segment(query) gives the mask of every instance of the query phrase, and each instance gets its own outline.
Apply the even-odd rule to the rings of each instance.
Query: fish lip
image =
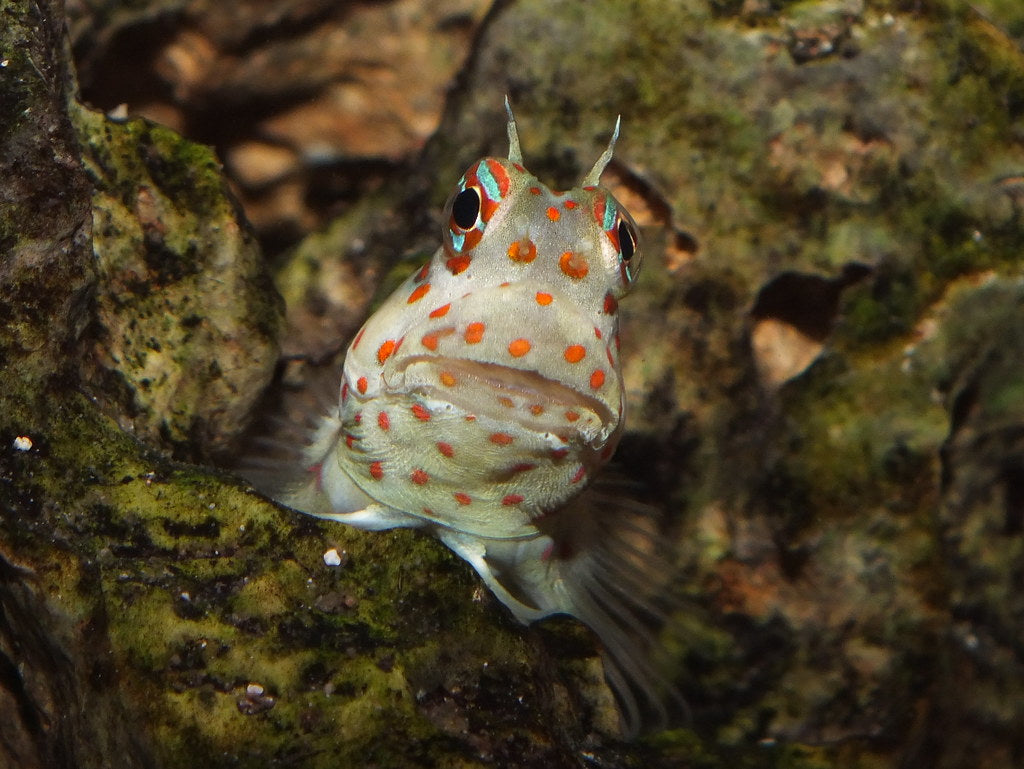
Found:
[[[601,432],[603,437],[597,436],[599,443],[611,433],[619,421],[609,406],[591,394],[546,376],[535,369],[524,369],[497,363],[445,356],[427,355],[412,355],[404,358],[399,372],[404,373],[405,369],[418,363],[423,363],[450,372],[457,378],[469,377],[479,385],[492,388],[496,393],[563,409],[587,409],[595,414],[604,428]],[[480,404],[462,403],[458,390],[452,391],[439,387],[428,386],[418,388],[423,395],[448,401],[471,413],[481,411]],[[542,420],[526,420],[541,424]],[[495,410],[496,415],[503,413]]]

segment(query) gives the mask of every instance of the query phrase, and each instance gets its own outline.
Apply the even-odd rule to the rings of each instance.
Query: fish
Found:
[[[620,353],[618,303],[636,283],[643,257],[638,227],[628,212],[600,182],[620,133],[618,119],[607,148],[576,188],[555,192],[525,169],[515,119],[506,97],[508,156],[478,159],[457,181],[444,207],[442,242],[430,259],[393,292],[356,333],[345,356],[336,402],[321,416],[289,467],[273,462],[247,474],[257,489],[293,510],[367,530],[405,527],[426,530],[471,565],[492,593],[525,625],[559,613],[575,617],[595,631],[603,648],[605,675],[619,703],[626,735],[635,734],[652,713],[663,721],[666,684],[648,656],[653,640],[646,628],[659,623],[662,613],[649,598],[658,557],[651,509],[591,483],[613,454],[624,429],[625,398]]]

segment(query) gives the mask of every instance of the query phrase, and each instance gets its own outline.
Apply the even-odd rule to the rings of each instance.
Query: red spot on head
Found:
[[[355,425],[360,425],[362,418],[362,411],[356,412],[353,416],[353,421]]]
[[[561,270],[566,276],[576,280],[584,279],[589,271],[589,266],[586,257],[582,253],[570,251],[565,251],[559,259],[559,266]]]
[[[509,353],[514,357],[521,357],[527,354],[531,348],[531,343],[526,338],[518,338],[509,343],[508,348]]]
[[[528,189],[531,194],[536,196],[541,194],[541,190],[540,187],[536,186],[532,186]]]
[[[348,449],[352,449],[356,438],[350,434],[346,434],[345,439],[346,446]]]
[[[431,283],[423,283],[413,290],[407,300],[407,303],[411,304],[419,300],[429,292],[431,287]]]
[[[395,340],[389,339],[383,342],[378,349],[377,356],[379,364],[383,365],[388,358],[389,358],[396,348]]]
[[[369,473],[371,477],[375,480],[380,480],[383,476],[382,461],[375,461],[370,464],[369,469]]]
[[[553,460],[560,460],[566,457],[569,452],[569,448],[560,448],[551,450],[550,455]]]
[[[390,429],[390,421],[388,416],[386,412],[382,411],[378,413],[378,424],[380,429],[386,431]]]
[[[446,259],[446,266],[453,275],[457,275],[465,271],[470,265],[471,261],[471,257],[467,255],[460,255]]]
[[[352,341],[351,349],[354,350],[357,348],[365,332],[366,328],[365,329],[365,325],[357,334],[353,342]]]
[[[451,307],[450,302],[437,308],[433,310],[429,313],[429,317],[433,318],[437,318],[442,317],[447,314]]]
[[[575,364],[583,360],[586,355],[586,350],[584,346],[576,344],[567,347],[563,354],[564,358],[567,362]]]
[[[472,500],[470,496],[464,493],[458,492],[453,494],[454,499],[461,505],[465,506],[470,504]]]
[[[513,261],[523,263],[530,263],[537,257],[537,248],[535,243],[529,238],[522,238],[511,243],[507,251],[508,257]]]
[[[571,199],[567,199],[563,204],[565,208],[570,210],[574,209],[577,205],[576,201]]]
[[[429,421],[431,418],[431,414],[425,407],[420,404],[415,404],[410,408],[415,417],[421,421]]]
[[[365,394],[367,390],[368,386],[368,382],[366,377],[360,377],[357,381],[357,389],[361,394]]]
[[[618,302],[611,293],[606,293],[604,300],[603,309],[605,314],[612,315],[617,311]]]
[[[454,452],[453,448],[450,443],[442,442],[437,442],[436,446],[439,452],[444,456],[450,458],[453,456]]]
[[[414,281],[418,283],[423,281],[429,273],[430,261],[424,264],[415,276]]]
[[[526,169],[520,164],[518,163],[512,163],[513,167],[518,171],[521,173],[527,173]]]
[[[520,463],[515,465],[510,468],[509,472],[515,474],[532,470],[536,468],[536,465],[532,463]]]
[[[579,468],[572,478],[570,483],[574,484],[578,483],[585,477],[586,473],[585,467],[581,466]]]
[[[504,496],[502,500],[502,506],[511,506],[516,505],[524,501],[524,496],[517,494],[509,494]]]
[[[415,469],[410,476],[410,480],[417,485],[424,485],[429,481],[429,477],[427,473],[421,469]]]

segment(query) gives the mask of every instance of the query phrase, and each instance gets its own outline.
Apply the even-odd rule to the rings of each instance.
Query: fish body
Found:
[[[656,682],[635,637],[644,586],[644,527],[635,525],[636,509],[583,492],[612,455],[623,428],[624,398],[619,353],[618,302],[636,280],[641,258],[637,229],[628,213],[598,181],[614,147],[618,123],[610,145],[579,187],[563,192],[550,189],[523,167],[515,123],[508,109],[509,158],[488,157],[475,162],[458,181],[445,207],[442,243],[428,263],[406,280],[362,326],[347,351],[336,410],[324,417],[302,455],[303,479],[269,491],[272,497],[301,511],[368,529],[427,528],[473,566],[498,598],[524,623],[559,612],[576,616],[597,631],[611,660],[605,670],[623,705],[631,728],[639,721],[640,699],[653,701]]]

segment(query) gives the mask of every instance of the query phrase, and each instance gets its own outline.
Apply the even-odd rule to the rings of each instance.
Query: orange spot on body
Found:
[[[522,495],[514,494],[509,494],[502,498],[502,506],[511,506],[516,505],[524,501],[524,497]]]
[[[424,283],[415,288],[407,300],[407,303],[411,304],[421,299],[430,291],[431,285],[430,283]]]
[[[378,424],[381,430],[386,431],[390,429],[390,421],[387,413],[382,411],[378,415]]]
[[[471,258],[467,255],[459,255],[461,256],[450,257],[446,262],[446,266],[453,275],[457,275],[465,271],[470,266]]]
[[[377,356],[379,364],[383,365],[388,358],[389,358],[396,348],[395,340],[389,339],[383,342],[378,349]]]
[[[523,238],[514,242],[508,247],[507,255],[511,260],[522,263],[530,263],[537,257],[537,248],[534,242],[528,238]]]
[[[450,458],[454,455],[454,451],[452,446],[448,443],[444,442],[437,442],[435,445],[440,453],[444,456]]]
[[[382,462],[378,461],[370,463],[369,469],[369,473],[371,477],[375,480],[380,480],[383,476]]]
[[[480,322],[475,322],[468,324],[465,333],[465,341],[469,344],[474,344],[478,343],[482,340],[485,329],[485,324]]]
[[[568,422],[575,422],[580,418],[580,414],[573,410],[567,410],[564,415]]]
[[[557,208],[552,206],[547,208],[546,214],[548,218],[552,221],[558,221],[560,217],[560,213]]]
[[[550,455],[553,460],[560,460],[566,457],[569,452],[569,448],[560,448],[551,450]]]
[[[537,292],[535,298],[537,303],[542,306],[546,306],[552,304],[553,298],[551,294],[543,292]]]
[[[566,361],[574,364],[583,360],[586,355],[586,349],[581,345],[571,345],[566,348],[563,354]]]
[[[421,345],[432,351],[436,351],[439,343],[439,339],[437,333],[427,333],[421,339]]]
[[[589,267],[585,256],[577,252],[568,251],[563,253],[559,259],[559,264],[560,268],[565,275],[575,280],[583,279],[589,273]]]
[[[431,414],[425,407],[420,404],[414,404],[411,408],[412,412],[417,419],[421,421],[429,421],[431,418]]]
[[[453,494],[454,499],[461,505],[465,506],[471,504],[472,500],[470,496],[464,493],[458,492]]]
[[[544,413],[545,409],[541,404],[534,404],[529,407],[530,412],[535,416],[538,416]]]
[[[410,480],[417,485],[425,485],[429,480],[429,475],[421,469],[415,469],[410,475]]]
[[[450,302],[437,308],[433,310],[429,313],[429,318],[438,318],[442,317],[447,314],[451,307]]]
[[[507,408],[514,408],[515,404],[513,400],[506,396],[499,396],[498,399],[499,404]]]
[[[348,382],[346,381],[342,383],[341,394],[341,403],[344,404],[347,399],[349,388]]]
[[[368,382],[366,377],[360,377],[357,381],[357,388],[360,394],[365,394],[367,390],[368,386]]]
[[[537,186],[533,186],[529,188],[529,192],[533,195],[540,195],[541,191],[540,187]]]
[[[439,376],[439,379],[442,384],[448,387],[454,386],[456,383],[456,379],[454,375],[446,371],[442,371]]]
[[[360,425],[361,423],[362,417],[362,413],[360,412],[356,412],[353,416],[353,421],[355,425]]]
[[[414,281],[418,283],[422,282],[427,276],[429,273],[430,261],[424,264],[415,276]]]
[[[531,344],[527,339],[519,338],[509,343],[508,348],[509,353],[514,357],[521,357],[527,354],[531,348]]]
[[[590,381],[590,387],[595,390],[600,388],[605,383],[605,375],[603,370],[597,369],[591,374]]]
[[[564,207],[570,210],[575,209],[577,205],[576,201],[569,199],[564,202]]]
[[[494,433],[489,436],[489,441],[497,445],[510,445],[514,440],[513,436],[509,435],[506,433]]]
[[[529,471],[535,469],[536,465],[532,463],[519,463],[510,468],[509,472],[515,474]]]
[[[603,309],[605,314],[612,315],[617,311],[618,302],[610,293],[607,293],[604,299]]]
[[[356,439],[352,434],[347,434],[345,438],[345,442],[348,449],[352,449]]]

